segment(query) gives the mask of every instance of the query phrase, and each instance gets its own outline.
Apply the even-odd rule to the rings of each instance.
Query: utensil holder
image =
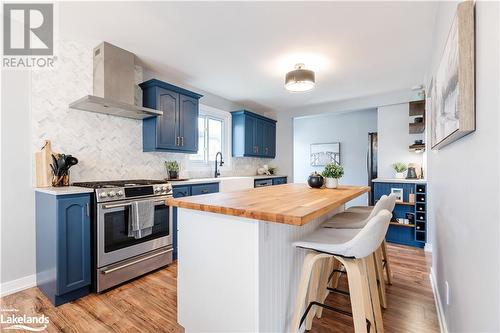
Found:
[[[52,186],[55,187],[69,186],[69,174],[65,174],[60,176],[53,175],[52,180]]]

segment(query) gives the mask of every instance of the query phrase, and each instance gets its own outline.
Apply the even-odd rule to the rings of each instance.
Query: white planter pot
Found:
[[[405,178],[404,173],[405,172],[396,172],[395,174],[395,178],[398,179],[403,179]]]
[[[338,179],[334,178],[325,178],[325,187],[327,188],[331,188],[331,189],[339,187],[338,186]]]

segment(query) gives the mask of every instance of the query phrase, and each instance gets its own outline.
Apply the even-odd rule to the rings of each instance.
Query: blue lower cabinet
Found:
[[[426,184],[416,183],[396,183],[374,182],[374,197],[376,202],[383,195],[389,195],[393,189],[403,190],[403,198],[402,202],[397,202],[393,212],[393,218],[410,218],[409,224],[400,224],[392,222],[389,227],[386,237],[386,240],[389,242],[423,248],[427,239],[426,234],[427,229],[426,224]],[[409,201],[410,194],[414,194],[415,202],[411,203]]]
[[[260,187],[264,187],[268,186],[286,184],[287,182],[287,177],[276,177],[274,178],[259,178],[254,180],[254,187],[256,188]]]
[[[191,190],[191,194],[192,196],[219,192],[219,183],[211,183],[209,184],[192,185]]]
[[[277,178],[273,178],[272,183],[274,184],[272,185],[277,185],[286,184],[287,182],[287,177],[279,177]]]
[[[36,255],[37,285],[53,304],[57,306],[84,296],[90,292],[91,278],[91,245],[90,194],[63,195],[57,196],[48,193],[36,192]]]
[[[175,198],[191,196],[200,195],[219,192],[219,183],[204,183],[206,184],[185,185],[173,186],[173,197]],[[173,207],[173,212],[173,259],[176,260],[177,258],[177,207]]]

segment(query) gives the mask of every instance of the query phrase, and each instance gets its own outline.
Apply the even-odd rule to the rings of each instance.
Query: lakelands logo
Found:
[[[3,8],[4,12],[3,39],[3,57],[2,62],[4,67],[29,67],[53,67],[54,57],[54,9],[52,3],[4,3]]]
[[[18,309],[0,309],[0,323],[2,330],[24,330],[36,332],[39,332],[47,329],[49,322],[49,318],[43,314],[38,316],[17,315]],[[6,325],[8,327],[2,327]]]

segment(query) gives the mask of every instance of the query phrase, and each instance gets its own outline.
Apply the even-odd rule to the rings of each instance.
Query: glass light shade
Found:
[[[302,92],[310,90],[315,87],[315,73],[310,70],[303,69],[304,64],[297,64],[295,70],[291,71],[286,74],[285,83],[285,88],[292,92]]]

